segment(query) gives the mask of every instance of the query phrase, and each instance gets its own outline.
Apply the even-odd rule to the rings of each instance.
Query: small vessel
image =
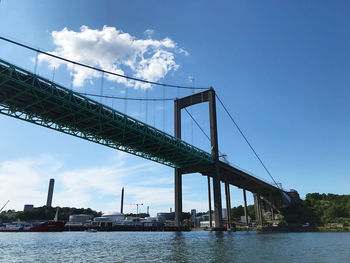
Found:
[[[16,222],[5,224],[4,226],[0,227],[0,232],[59,232],[64,230],[64,227],[66,222],[62,221],[47,221],[43,222],[34,222],[30,223],[26,222]]]
[[[97,230],[93,228],[88,228],[86,231],[86,232],[95,233],[97,232]]]

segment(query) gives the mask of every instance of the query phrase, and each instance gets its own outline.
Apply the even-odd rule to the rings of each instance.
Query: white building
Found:
[[[123,225],[124,223],[125,215],[119,212],[110,212],[104,214],[100,217],[96,217],[92,223],[93,226],[107,227],[111,227],[117,225]]]
[[[143,226],[143,223],[147,220],[143,219],[140,219],[142,218],[129,216],[125,218],[124,225],[137,226]]]
[[[68,226],[82,226],[90,222],[92,222],[91,221],[93,217],[92,215],[82,214],[76,214],[69,216],[69,221],[65,224]]]
[[[146,217],[145,221],[143,223],[144,226],[160,226],[165,224],[166,220],[164,217],[160,217],[156,216],[158,217]]]
[[[200,227],[205,228],[209,228],[210,226],[210,221],[200,221]],[[212,227],[215,227],[215,221],[212,221]]]

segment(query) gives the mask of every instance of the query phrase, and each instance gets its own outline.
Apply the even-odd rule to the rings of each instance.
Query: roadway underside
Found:
[[[244,189],[253,193],[258,193],[263,196],[269,196],[272,194],[273,196],[280,197],[281,193],[280,189],[264,181],[249,174],[226,163],[219,161],[219,168],[220,180],[235,186],[239,188]],[[185,169],[181,169],[181,173],[185,174],[190,173],[200,173],[205,176],[213,177],[215,174],[215,169],[214,165],[208,165],[206,166],[195,166]]]

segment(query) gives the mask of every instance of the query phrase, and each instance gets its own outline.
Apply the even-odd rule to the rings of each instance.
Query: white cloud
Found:
[[[169,168],[147,161],[141,161],[134,165],[126,153],[118,153],[110,160],[111,164],[106,164],[102,166],[88,166],[83,169],[64,170],[66,165],[55,156],[42,156],[24,159],[4,161],[0,163],[0,206],[9,199],[10,201],[6,209],[22,210],[25,203],[40,206],[46,204],[48,185],[50,177],[55,179],[55,186],[53,198],[53,206],[89,207],[98,211],[113,211],[120,209],[120,189],[125,186],[125,202],[124,211],[127,213],[136,211],[136,207],[128,204],[139,203],[145,204],[139,210],[144,213],[149,205],[152,214],[163,211],[169,211],[170,207],[174,207],[173,173],[169,172]],[[183,201],[184,211],[188,211],[194,207],[202,211],[207,211],[207,201],[198,200],[195,194],[191,193],[184,197]],[[186,193],[186,185],[183,189]]]
[[[145,36],[149,38],[152,38],[153,34],[154,36],[155,31],[151,29],[148,29],[144,31]]]
[[[181,48],[178,48],[178,52],[185,55],[185,56],[189,56],[190,54],[185,50]]]
[[[168,207],[172,202],[172,183],[170,179],[170,185],[164,185],[167,181],[162,178],[156,178],[155,174],[163,175],[162,166],[149,162],[142,162],[138,164],[130,165],[126,160],[127,154],[117,154],[115,158],[112,158],[113,165],[106,165],[98,167],[91,166],[84,169],[76,169],[64,171],[64,165],[53,156],[46,156],[16,160],[4,161],[0,164],[0,192],[1,194],[0,205],[5,203],[9,198],[10,202],[6,209],[22,210],[24,204],[33,204],[40,207],[46,203],[48,184],[50,178],[55,178],[55,187],[53,199],[53,206],[90,207],[100,211],[115,210],[120,208],[120,191],[123,186],[126,188],[126,199],[128,203],[142,202],[155,208],[160,206],[164,206]],[[125,211],[133,211],[134,207],[126,207]],[[149,182],[148,178],[153,181],[153,184],[143,183],[141,182]],[[142,180],[139,179],[142,174]]]
[[[141,78],[151,81],[158,81],[166,76],[168,72],[177,70],[179,66],[175,61],[175,53],[188,55],[188,52],[178,47],[176,43],[168,37],[161,40],[155,40],[151,38],[155,31],[149,29],[144,32],[148,39],[137,39],[131,35],[113,27],[104,26],[102,30],[91,29],[86,26],[82,26],[79,33],[65,28],[60,31],[53,31],[52,34],[53,41],[56,47],[52,54],[85,64],[123,75],[130,75],[134,77]],[[73,78],[73,85],[76,87],[82,87],[85,81],[93,81],[93,79],[101,76],[101,73],[85,68],[68,63],[40,54],[39,57],[39,62],[45,61],[49,63],[51,68],[57,68],[64,63],[70,71]],[[108,80],[123,84],[129,87],[142,88],[150,88],[149,84],[142,83],[111,75],[105,76]]]
[[[0,163],[0,188],[1,198],[0,203],[5,202],[7,199],[11,201],[6,208],[23,209],[24,204],[29,204],[42,205],[46,203],[46,193],[47,189],[49,180],[53,174],[59,170],[62,164],[54,158],[49,156],[42,156],[34,159],[11,160]]]

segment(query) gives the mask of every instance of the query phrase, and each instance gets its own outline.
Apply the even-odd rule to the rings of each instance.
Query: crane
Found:
[[[9,202],[11,200],[8,200],[3,206],[0,210],[0,213],[2,211]]]

